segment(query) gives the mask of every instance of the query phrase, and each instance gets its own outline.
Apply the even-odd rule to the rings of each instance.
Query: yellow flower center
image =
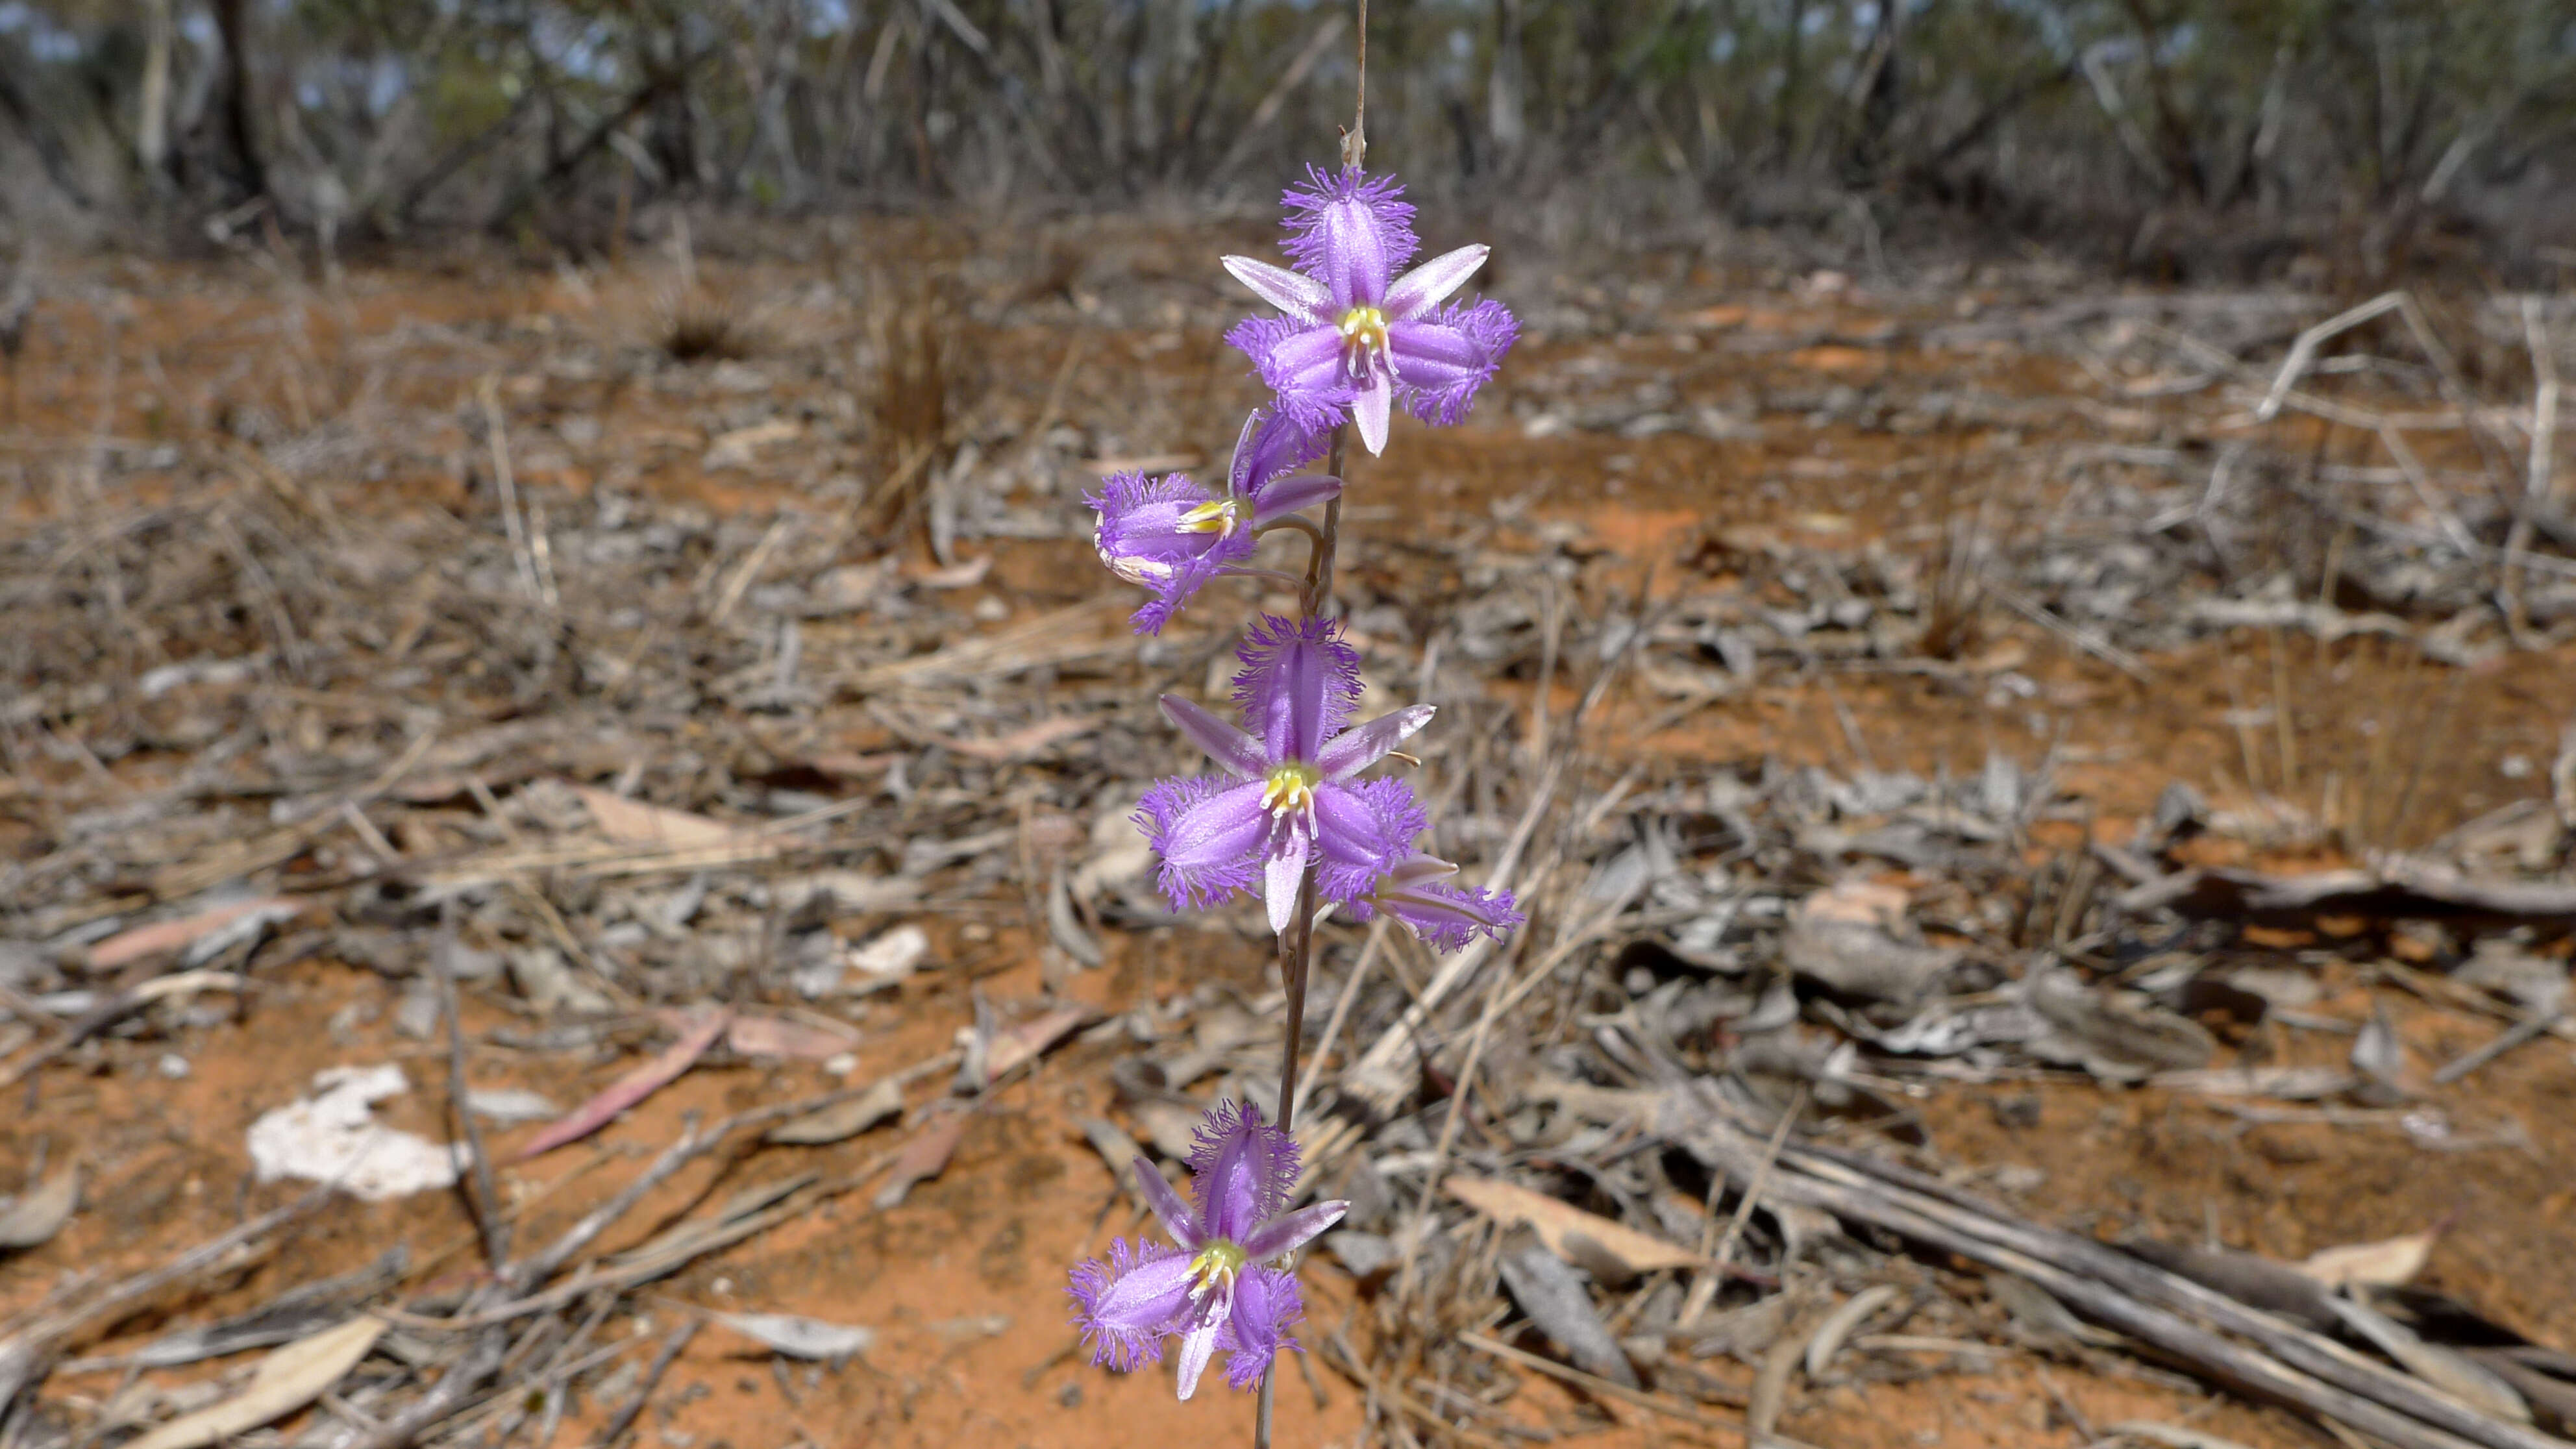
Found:
[[[1337,326],[1342,339],[1346,367],[1355,378],[1363,374],[1371,357],[1387,349],[1388,343],[1388,320],[1382,308],[1371,306],[1356,306],[1344,312],[1338,320]]]
[[[1191,1297],[1196,1300],[1212,1290],[1230,1286],[1248,1260],[1248,1252],[1234,1241],[1219,1239],[1206,1246],[1193,1261],[1190,1268],[1192,1286]]]
[[[1292,812],[1310,812],[1313,807],[1313,790],[1321,781],[1320,771],[1311,765],[1294,761],[1274,767],[1266,777],[1261,804],[1276,816],[1283,816]]]
[[[1182,532],[1214,533],[1222,537],[1229,537],[1238,524],[1234,500],[1227,498],[1198,505],[1182,515],[1175,526]]]

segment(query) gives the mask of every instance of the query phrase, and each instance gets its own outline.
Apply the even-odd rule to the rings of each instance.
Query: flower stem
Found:
[[[1320,858],[1311,854],[1300,882],[1293,942],[1285,932],[1278,938],[1286,1011],[1276,1122],[1281,1133],[1293,1133],[1301,1040],[1313,940]],[[1320,532],[1308,527],[1314,539],[1301,594],[1301,614],[1311,619],[1329,608],[1337,546],[1341,504],[1338,497],[1328,501]],[[1260,1381],[1253,1449],[1271,1449],[1276,1380],[1276,1357]],[[1332,476],[1344,477],[1347,424],[1336,424],[1331,435],[1327,472]]]
[[[1282,936],[1280,943],[1286,1014],[1276,1127],[1285,1135],[1293,1132],[1305,998],[1311,960],[1319,858],[1310,855],[1300,885],[1294,947]],[[1314,535],[1301,600],[1301,614],[1311,619],[1329,607],[1342,504],[1338,494],[1327,502],[1322,530]],[[1367,0],[1357,0],[1357,91],[1353,127],[1342,139],[1345,169],[1356,172],[1362,168],[1365,154],[1365,99]],[[1260,1380],[1253,1449],[1271,1449],[1278,1363],[1275,1355]],[[1345,480],[1347,423],[1336,423],[1331,434],[1326,474]]]
[[[1329,603],[1337,548],[1341,498],[1337,496],[1327,501],[1323,524],[1310,553],[1301,601],[1301,615],[1311,618],[1324,612]],[[1345,466],[1347,424],[1336,424],[1331,434],[1327,464],[1329,476],[1342,477]]]
[[[1357,89],[1354,125],[1344,136],[1342,149],[1345,169],[1358,172],[1363,167],[1366,145],[1365,132],[1367,9],[1367,0],[1357,0]]]
[[[1323,532],[1313,523],[1301,515],[1291,514],[1262,525],[1255,530],[1256,537],[1283,529],[1292,529],[1306,534],[1310,544],[1310,560],[1313,551],[1322,548]]]

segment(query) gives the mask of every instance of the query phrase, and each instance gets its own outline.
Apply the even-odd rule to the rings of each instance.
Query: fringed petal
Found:
[[[1302,272],[1324,284],[1336,309],[1381,303],[1395,274],[1419,249],[1411,223],[1415,208],[1399,199],[1403,187],[1391,176],[1370,176],[1355,170],[1332,172],[1310,166],[1308,187],[1287,189],[1282,202],[1289,215],[1283,246]]]
[[[1293,1276],[1280,1270],[1256,1267],[1248,1269],[1239,1277],[1229,1315],[1218,1336],[1218,1346],[1228,1352],[1227,1376],[1230,1386],[1240,1392],[1254,1389],[1282,1346],[1295,1351],[1297,1346],[1287,1332],[1303,1318],[1301,1290]]]
[[[1381,880],[1411,853],[1412,842],[1428,827],[1428,818],[1407,782],[1392,777],[1320,786],[1316,791],[1318,832],[1321,857],[1318,873],[1318,896],[1338,906],[1381,889]]]
[[[1171,1247],[1113,1239],[1109,1261],[1088,1260],[1072,1270],[1068,1291],[1074,1306],[1073,1323],[1093,1346],[1093,1362],[1123,1372],[1160,1360],[1163,1338],[1179,1330],[1192,1310],[1189,1256]]]
[[[1237,652],[1244,667],[1235,677],[1233,697],[1242,708],[1245,728],[1261,737],[1267,757],[1273,764],[1316,760],[1326,742],[1341,731],[1361,690],[1357,654],[1342,640],[1339,622],[1320,618],[1297,620],[1265,615],[1251,626]]]
[[[1401,865],[1371,894],[1353,900],[1347,904],[1354,919],[1367,922],[1381,908],[1405,924],[1417,937],[1443,953],[1459,950],[1478,934],[1499,941],[1526,921],[1511,892],[1458,886],[1437,878],[1409,878]]]
[[[1211,1108],[1197,1130],[1189,1161],[1194,1176],[1200,1221],[1210,1237],[1241,1243],[1281,1208],[1299,1172],[1299,1151],[1293,1140],[1266,1121],[1256,1104],[1221,1101]]]
[[[1468,305],[1453,303],[1421,318],[1389,323],[1388,358],[1405,405],[1419,419],[1435,425],[1454,425],[1466,416],[1479,389],[1494,375],[1500,360],[1517,338],[1518,322],[1500,303],[1487,299]]]
[[[1316,431],[1328,430],[1348,406],[1356,391],[1344,362],[1343,339],[1336,327],[1311,325],[1293,318],[1248,318],[1229,331],[1225,340],[1248,356],[1261,380],[1275,395],[1274,408],[1292,424]]]
[[[1260,876],[1272,822],[1271,813],[1261,805],[1262,783],[1203,776],[1160,780],[1146,794],[1133,818],[1146,834],[1149,846],[1163,858],[1158,883],[1175,910],[1213,907],[1252,887]]]

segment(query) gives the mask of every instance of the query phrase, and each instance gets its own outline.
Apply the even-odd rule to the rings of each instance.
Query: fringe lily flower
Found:
[[[1357,659],[1334,620],[1266,617],[1254,625],[1237,653],[1245,666],[1235,680],[1244,729],[1191,702],[1169,694],[1160,699],[1165,715],[1223,768],[1224,775],[1166,779],[1148,790],[1135,817],[1162,860],[1160,883],[1175,909],[1224,901],[1259,884],[1273,930],[1284,933],[1294,918],[1306,863],[1318,855],[1318,894],[1327,901],[1348,902],[1402,860],[1428,821],[1403,780],[1353,781],[1428,722],[1435,708],[1417,704],[1351,727],[1347,717],[1360,692]]]
[[[1156,635],[1206,582],[1246,563],[1254,553],[1258,528],[1339,495],[1339,480],[1315,475],[1280,476],[1323,453],[1322,439],[1283,414],[1257,410],[1246,422],[1224,495],[1214,495],[1184,473],[1151,478],[1135,471],[1112,475],[1088,502],[1098,516],[1094,540],[1101,559],[1120,578],[1152,590],[1155,596],[1134,614],[1135,632]]]
[[[1239,323],[1227,340],[1249,356],[1283,411],[1319,428],[1347,413],[1371,454],[1383,453],[1391,406],[1399,400],[1425,422],[1450,425],[1460,420],[1517,335],[1516,319],[1496,301],[1440,305],[1481,267],[1490,249],[1478,244],[1450,251],[1398,276],[1417,249],[1410,205],[1397,200],[1402,188],[1390,177],[1310,169],[1310,187],[1286,192],[1289,221],[1285,246],[1298,271],[1235,255],[1222,259],[1230,273],[1283,315]]]
[[[1151,1163],[1139,1158],[1133,1166],[1137,1184],[1176,1246],[1115,1240],[1108,1261],[1090,1260],[1073,1269],[1069,1291],[1075,1310],[1074,1323],[1093,1345],[1095,1362],[1123,1372],[1160,1359],[1166,1337],[1180,1337],[1177,1393],[1187,1401],[1216,1350],[1228,1352],[1226,1379],[1238,1391],[1256,1386],[1303,1309],[1294,1274],[1269,1265],[1315,1238],[1345,1215],[1348,1203],[1332,1200],[1292,1212],[1284,1210],[1298,1175],[1299,1148],[1252,1105],[1217,1104],[1199,1126],[1190,1160],[1197,1204],[1185,1203]]]
[[[1446,953],[1460,949],[1479,933],[1497,941],[1525,921],[1511,893],[1459,886],[1448,881],[1459,868],[1453,863],[1425,854],[1411,854],[1397,864],[1367,892],[1354,897],[1347,906],[1355,920],[1366,921],[1382,909],[1406,925],[1419,939]]]

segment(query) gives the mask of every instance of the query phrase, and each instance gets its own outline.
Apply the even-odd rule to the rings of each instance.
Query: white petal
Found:
[[[1271,856],[1265,865],[1265,896],[1270,924],[1275,934],[1284,935],[1295,918],[1307,857],[1306,840],[1300,833],[1292,850]]]
[[[1390,320],[1409,320],[1447,297],[1479,270],[1491,252],[1489,247],[1479,244],[1453,250],[1413,268],[1390,286],[1385,301],[1385,312]]]
[[[1381,760],[1398,745],[1425,726],[1436,714],[1436,706],[1415,704],[1348,729],[1319,750],[1316,762],[1328,782],[1344,781]]]
[[[1191,1398],[1200,1377],[1212,1358],[1217,1332],[1217,1317],[1212,1317],[1183,1336],[1178,1358],[1178,1399],[1185,1401]]]
[[[1228,272],[1263,299],[1286,313],[1316,322],[1327,321],[1332,299],[1324,285],[1298,273],[1248,257],[1226,256],[1221,260]]]
[[[1381,455],[1387,438],[1391,400],[1391,379],[1382,362],[1373,372],[1369,386],[1351,404],[1352,416],[1364,444],[1373,455]]]

